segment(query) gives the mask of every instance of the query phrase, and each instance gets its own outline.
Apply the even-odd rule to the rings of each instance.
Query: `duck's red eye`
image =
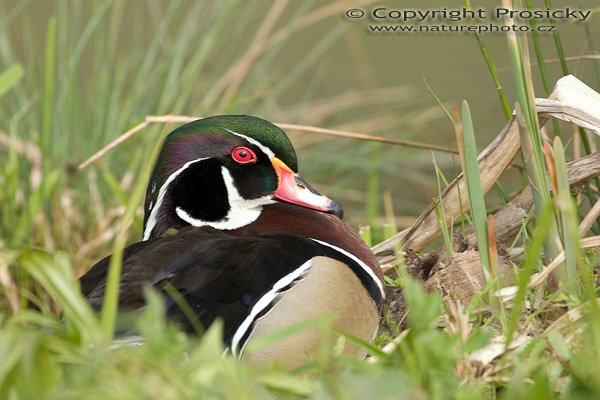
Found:
[[[244,146],[235,148],[232,152],[232,156],[233,160],[240,164],[245,164],[257,162],[257,158],[254,152],[249,148]]]

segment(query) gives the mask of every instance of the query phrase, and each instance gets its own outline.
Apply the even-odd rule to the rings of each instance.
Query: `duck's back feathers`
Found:
[[[337,265],[339,279],[347,279],[348,270],[354,278],[357,290],[362,291],[371,300],[374,310],[378,310],[382,300],[381,289],[376,276],[368,272],[369,268],[354,257],[319,241],[289,233],[259,233],[240,236],[235,236],[208,227],[182,229],[177,234],[134,244],[125,249],[120,287],[119,307],[123,310],[141,308],[144,304],[143,285],[151,284],[165,293],[168,317],[178,322],[184,330],[193,331],[193,324],[179,306],[182,299],[190,307],[194,315],[203,326],[208,327],[218,316],[225,321],[225,341],[229,344],[242,326],[245,331],[239,341],[243,342],[252,332],[255,322],[273,307],[282,292],[289,290],[306,277],[314,275],[312,281],[320,279],[312,271]],[[97,263],[81,280],[82,291],[93,307],[100,308],[103,300],[109,257]],[[313,284],[314,293],[327,292],[328,288],[322,285],[344,285],[342,281],[334,282],[328,280],[322,282],[321,286]],[[313,299],[295,299],[310,307]],[[173,299],[168,293],[179,293],[180,299]],[[306,296],[308,292],[297,290],[299,296]],[[333,273],[326,274],[328,278],[337,276]]]

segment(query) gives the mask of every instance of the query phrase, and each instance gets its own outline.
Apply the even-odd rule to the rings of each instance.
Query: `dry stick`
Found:
[[[590,130],[600,136],[600,94],[589,87],[572,75],[568,75],[560,79],[548,99],[536,99],[536,106],[540,115],[548,117],[549,116],[571,122],[585,129]]]
[[[522,227],[523,221],[526,217],[533,204],[530,188],[526,187],[520,192],[508,203],[499,210],[494,216],[496,231],[496,240],[501,243],[508,244],[512,241],[517,233]],[[589,181],[600,176],[600,153],[593,153],[583,158],[569,162],[567,166],[568,182],[572,192]],[[594,221],[598,214],[594,214],[593,208],[597,208],[596,213],[600,213],[600,199],[588,214],[584,220],[590,219],[589,226],[585,229],[584,221],[581,224],[579,230],[582,236],[586,232]],[[564,252],[549,264],[548,269],[540,272],[544,274],[541,278],[536,274],[532,278],[538,276],[536,279],[545,279],[564,259]],[[470,226],[465,234],[464,240],[468,243],[475,243],[475,234]],[[394,271],[393,266],[389,262],[383,266],[384,273],[390,273]],[[446,256],[446,251],[444,246],[437,252],[442,259]],[[429,279],[433,282],[436,282],[434,278],[435,274]],[[586,242],[584,238],[581,245],[583,248]],[[535,286],[542,282],[536,282]],[[510,295],[514,296],[516,291]]]
[[[78,169],[82,169],[94,162],[102,157],[112,149],[128,139],[136,133],[148,126],[150,122],[144,121],[133,128],[129,130],[119,137],[97,152],[95,154],[79,165]]]
[[[150,125],[150,123],[181,123],[190,122],[199,118],[186,116],[174,115],[166,115],[164,116],[147,116],[144,121],[117,137],[117,138],[101,149],[85,161],[79,165],[78,169],[82,169],[101,158],[111,150],[130,138],[138,132]]]
[[[469,206],[467,196],[462,195],[462,202],[459,202],[459,192],[466,193],[466,185],[462,173],[452,181],[439,197],[424,210],[412,226],[372,248],[381,263],[393,262],[394,256],[391,251],[397,245],[418,251],[437,238],[441,231],[438,221],[437,205],[443,206],[446,225],[455,220],[464,212],[468,212]],[[483,191],[486,192],[491,188],[498,178],[511,163],[520,148],[518,127],[513,116],[502,131],[486,148],[479,156],[479,167]]]
[[[533,203],[531,192],[529,187],[525,187],[506,204],[494,214],[496,230],[496,238],[498,242],[505,244],[510,244],[519,230],[521,229],[523,221],[527,216]],[[568,182],[572,192],[577,192],[578,188],[595,178],[600,176],[600,153],[594,153],[584,157],[567,163]],[[589,211],[584,221],[588,219],[593,223],[600,212],[600,206],[597,202],[593,209]],[[475,243],[475,236],[472,228],[469,226],[464,234],[464,241],[468,243]],[[582,235],[590,228],[582,222],[580,226],[580,234]],[[440,257],[444,256],[443,248],[440,252]],[[588,227],[585,231],[581,230],[586,226]]]
[[[585,235],[598,218],[600,215],[600,199],[598,199],[594,205],[589,211],[581,222],[579,228],[579,233],[581,236]]]
[[[459,191],[466,190],[464,179],[461,173],[443,192],[417,219],[412,227],[403,231],[372,248],[380,263],[384,264],[393,263],[395,259],[393,252],[395,247],[400,246],[418,251],[437,238],[441,232],[435,207],[438,203],[443,205],[446,225],[457,219],[461,214],[469,210],[468,199],[463,198],[462,207],[458,199]],[[570,75],[559,79],[549,99],[536,99],[536,106],[541,128],[549,116],[571,122],[600,135],[600,103],[600,95],[574,77]],[[479,156],[479,166],[483,190],[487,192],[504,171],[508,167],[520,148],[518,133],[518,127],[513,116],[501,132],[484,150]]]
[[[587,61],[600,60],[600,55],[582,55],[578,56],[574,56],[566,57],[563,59],[566,61]],[[561,62],[561,59],[555,58],[551,58],[553,59],[545,59],[544,62],[546,64],[556,64]],[[501,68],[503,69],[499,69],[499,71],[508,71],[511,69],[509,68]],[[534,66],[540,65],[536,62],[532,62],[531,65]]]
[[[382,351],[386,354],[390,354],[394,352],[397,348],[400,343],[407,337],[410,332],[410,328],[409,328],[402,331],[399,335],[395,337],[389,342],[384,346],[382,347]],[[376,364],[380,359],[376,356],[372,356],[367,358],[367,362],[370,364]]]
[[[587,326],[584,324],[578,324],[584,315],[583,308],[589,305],[589,303],[585,303],[569,310],[563,314],[546,328],[541,336],[545,336],[552,331],[557,331],[563,335],[566,343],[570,344],[576,335],[580,335]],[[596,303],[600,305],[600,299],[596,299]]]
[[[204,117],[199,117],[180,115],[165,115],[163,116],[146,116],[145,121],[152,123],[186,123],[201,119]]]
[[[284,129],[292,129],[301,131],[318,133],[333,136],[350,138],[360,140],[381,142],[391,144],[423,149],[439,151],[452,153],[456,153],[456,150],[437,145],[433,145],[398,139],[389,138],[340,130],[334,130],[310,126],[279,123],[275,124]],[[147,116],[144,121],[129,130],[97,152],[88,159],[79,165],[79,169],[83,169],[90,164],[101,158],[111,150],[151,124],[152,123],[161,123],[165,124],[172,123],[185,123],[194,121],[202,118],[190,116],[176,115],[167,115],[163,116]]]
[[[542,271],[531,276],[528,285],[529,289],[538,286],[546,280],[550,275],[565,259],[565,252],[563,251],[547,266],[542,269]],[[580,240],[580,246],[582,249],[600,246],[600,236],[593,236],[591,237],[587,237]]]
[[[310,126],[281,123],[274,123],[278,126],[283,129],[298,130],[308,132],[320,133],[325,135],[349,138],[360,140],[380,142],[389,144],[393,144],[422,149],[434,150],[457,154],[459,151],[447,147],[430,144],[425,144],[417,142],[399,139],[395,139],[372,135],[357,133],[341,130],[335,130]]]

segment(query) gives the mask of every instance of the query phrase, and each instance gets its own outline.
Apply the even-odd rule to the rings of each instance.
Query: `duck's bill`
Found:
[[[321,194],[313,188],[297,174],[292,171],[286,164],[277,158],[273,158],[273,165],[279,177],[278,189],[274,192],[274,197],[278,200],[308,208],[330,213],[336,215],[341,219],[343,216],[343,209],[338,203]]]

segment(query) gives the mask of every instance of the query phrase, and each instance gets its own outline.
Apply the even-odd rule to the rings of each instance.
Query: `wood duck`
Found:
[[[377,330],[384,293],[382,272],[372,252],[349,226],[342,221],[342,209],[340,205],[319,193],[299,176],[295,151],[286,134],[270,122],[252,116],[231,115],[211,117],[191,122],[176,129],[167,136],[146,192],[143,241],[130,245],[124,250],[119,302],[120,310],[135,310],[144,306],[143,286],[151,284],[164,294],[167,318],[178,322],[185,331],[194,332],[189,312],[206,328],[218,317],[224,321],[224,341],[234,355],[253,365],[267,361],[278,361],[288,369],[304,364],[316,350],[318,343],[317,333],[311,329],[249,354],[244,350],[252,340],[275,330],[327,314],[335,315],[334,327],[364,340],[372,340]],[[102,306],[109,261],[109,256],[96,264],[80,280],[82,292],[95,310]],[[347,342],[343,354],[360,355],[362,350]],[[181,295],[178,302],[167,293],[167,285]],[[181,299],[189,305],[187,315],[183,310]]]

